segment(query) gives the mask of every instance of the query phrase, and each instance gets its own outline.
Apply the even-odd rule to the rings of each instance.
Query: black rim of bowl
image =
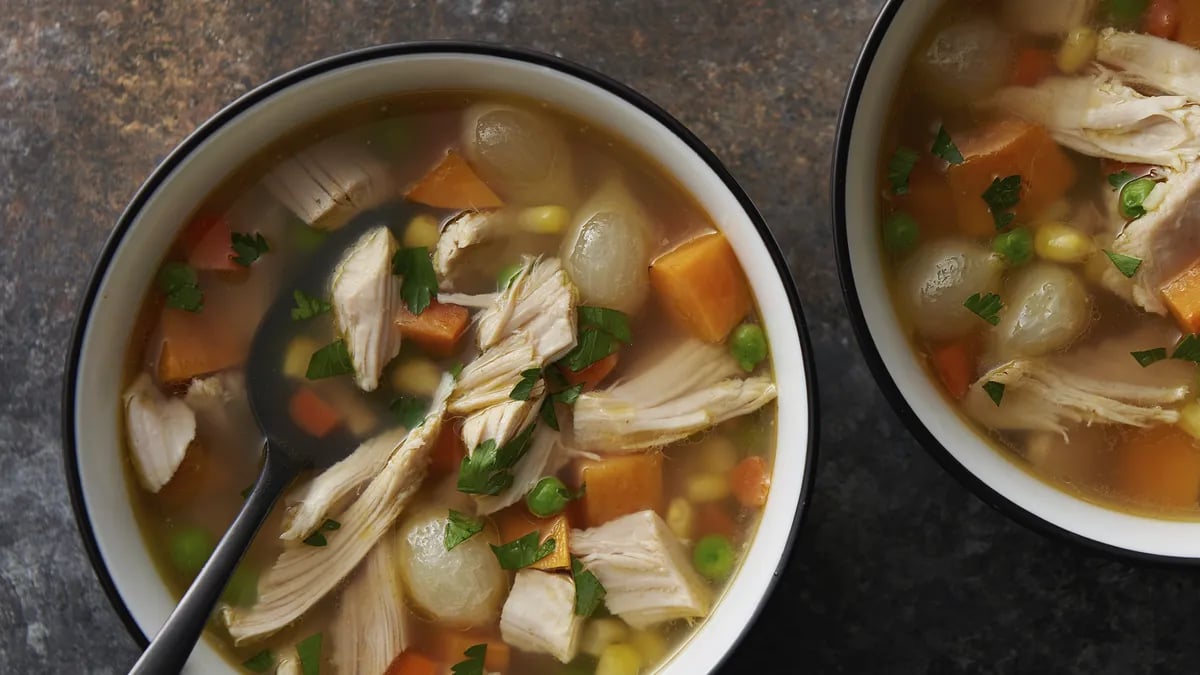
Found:
[[[888,0],[870,31],[866,43],[855,64],[837,125],[832,184],[833,224],[837,265],[842,291],[856,338],[875,380],[894,411],[923,448],[947,471],[989,505],[1024,526],[1048,537],[1059,539],[1117,558],[1173,565],[1200,565],[1200,558],[1167,556],[1128,549],[1095,540],[1045,520],[1008,499],[963,466],[927,428],[903,396],[881,356],[869,331],[853,277],[847,236],[846,191],[851,137],[862,93],[877,53],[904,0]]]
[[[118,246],[150,197],[155,193],[170,173],[206,139],[252,106],[297,83],[345,67],[374,60],[402,56],[440,53],[495,57],[547,67],[603,89],[648,114],[689,146],[719,177],[751,220],[770,256],[790,304],[799,337],[808,398],[809,432],[801,489],[785,547],[765,593],[758,600],[752,616],[714,669],[727,659],[756,620],[786,568],[810,500],[816,470],[819,412],[812,349],[795,282],[779,247],[757,208],[715,154],[673,116],[633,89],[601,73],[562,58],[535,51],[487,43],[459,41],[430,41],[389,44],[362,49],[312,62],[266,82],[219,111],[188,136],[158,165],[121,214],[93,269],[77,313],[64,375],[63,396],[63,454],[68,490],[75,519],[89,559],[107,597],[136,643],[143,648],[149,643],[119,593],[101,554],[83,497],[77,455],[75,418],[76,380],[84,334],[103,277]]]

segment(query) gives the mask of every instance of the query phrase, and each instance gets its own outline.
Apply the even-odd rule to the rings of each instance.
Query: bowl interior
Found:
[[[85,539],[94,538],[97,572],[110,579],[119,611],[122,602],[143,636],[153,635],[175,605],[146,551],[129,502],[119,420],[123,365],[131,326],[140,301],[152,281],[158,261],[194,208],[225,175],[273,138],[351,103],[401,92],[465,89],[498,91],[539,99],[610,130],[657,162],[694,195],[729,238],[753,285],[770,339],[778,386],[779,438],[793,440],[779,444],[774,467],[773,488],[741,570],[706,623],[662,672],[685,673],[707,672],[725,657],[757,612],[784,561],[807,494],[813,448],[811,385],[799,306],[783,261],[759,217],[728,175],[698,142],[641,98],[602,78],[549,58],[473,46],[443,44],[381,48],[320,62],[263,86],[220,113],[183,144],[147,183],[122,219],[97,268],[78,327],[67,387],[67,466]],[[233,672],[212,648],[202,643],[193,655],[187,672]]]
[[[924,370],[890,301],[878,236],[877,196],[884,187],[877,182],[877,163],[887,112],[908,56],[927,21],[941,4],[940,0],[894,0],[888,3],[870,36],[850,87],[839,135],[835,202],[838,206],[839,269],[861,345],[892,405],[929,450],[987,501],[1020,520],[1041,530],[1067,535],[1102,548],[1177,560],[1200,557],[1200,523],[1161,520],[1119,512],[1080,499],[1040,481],[1004,456],[952,410]]]

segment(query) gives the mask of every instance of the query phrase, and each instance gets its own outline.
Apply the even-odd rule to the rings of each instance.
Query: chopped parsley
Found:
[[[534,564],[553,553],[556,547],[555,538],[549,538],[539,544],[540,532],[535,530],[513,541],[498,546],[490,545],[502,569],[509,570],[518,570]]]
[[[275,664],[275,660],[272,654],[269,650],[262,650],[241,663],[243,667],[253,672],[261,673],[266,672]]]
[[[354,373],[354,368],[344,340],[338,340],[319,349],[313,354],[307,367],[306,378],[310,380],[314,380]]]
[[[582,393],[583,383],[579,383],[561,391],[557,392],[552,395],[553,400],[568,405],[573,405]]]
[[[487,648],[487,643],[473,645],[464,651],[463,655],[467,657],[466,660],[462,661],[451,666],[452,675],[485,675],[484,667]]]
[[[1184,360],[1196,363],[1200,363],[1200,337],[1196,334],[1188,334],[1182,338],[1176,346],[1171,356],[1172,359]]]
[[[606,590],[595,575],[584,567],[577,557],[571,556],[571,569],[575,584],[576,595],[574,613],[579,616],[590,617],[602,605],[606,596]]]
[[[895,152],[889,162],[887,176],[895,195],[903,195],[909,193],[909,178],[912,170],[920,158],[917,152],[901,145]]]
[[[577,311],[577,320],[580,327],[585,329],[594,328],[602,331],[627,344],[632,343],[632,333],[629,320],[627,315],[617,310],[607,308],[590,306],[580,306]]]
[[[531,397],[533,390],[536,385],[542,378],[542,370],[539,368],[532,368],[521,372],[521,380],[514,386],[509,395],[510,399],[521,401],[528,401]]]
[[[444,545],[446,550],[450,551],[463,542],[482,531],[484,527],[484,520],[470,517],[450,508],[448,519],[444,533]]]
[[[1147,213],[1143,203],[1157,185],[1152,178],[1139,178],[1125,184],[1121,189],[1119,195],[1119,204],[1122,215],[1129,219],[1134,220],[1141,218]]]
[[[1160,347],[1142,351],[1131,352],[1131,356],[1144,368],[1156,362],[1163,360],[1167,358],[1167,352],[1165,348]]]
[[[438,284],[428,249],[424,246],[400,249],[393,257],[393,273],[403,277],[401,296],[410,312],[415,315],[422,313],[436,296],[438,289]]]
[[[403,395],[390,402],[389,410],[398,423],[411,430],[422,424],[429,406],[427,402],[420,398],[413,396]]]
[[[1011,211],[1020,202],[1021,180],[1020,175],[1013,175],[1003,178],[995,178],[987,190],[981,195],[994,219],[997,230],[1003,229],[1012,223],[1015,216]]]
[[[597,307],[579,307],[577,312],[578,332],[578,344],[558,362],[573,372],[578,372],[618,351],[620,344],[631,344],[632,334],[627,316],[623,313],[612,309]]]
[[[944,126],[940,126],[931,149],[933,154],[945,160],[952,165],[962,164],[965,159],[950,137]]]
[[[976,293],[971,296],[964,302],[964,306],[971,311],[990,324],[996,326],[999,322],[999,312],[1004,307],[998,295],[991,293],[980,294]]]
[[[449,372],[455,381],[459,380],[460,377],[464,368],[464,364],[461,362],[457,362],[449,368]]]
[[[330,519],[326,519],[319,528],[308,537],[303,540],[303,543],[315,547],[324,547],[329,543],[324,535],[322,531],[332,531],[340,529],[341,525],[338,521]]]
[[[291,318],[295,321],[309,319],[324,313],[330,311],[331,307],[330,303],[324,300],[306,294],[300,290],[294,290],[293,295],[295,306],[291,310]]]
[[[200,312],[203,306],[203,294],[199,287],[197,274],[194,269],[184,263],[178,262],[171,262],[164,265],[158,276],[158,284],[165,295],[167,306],[191,312]]]
[[[535,424],[531,424],[526,429],[502,446],[498,446],[494,439],[489,439],[479,444],[472,453],[462,459],[457,482],[457,490],[470,494],[497,495],[512,484],[513,480],[511,469],[525,454],[528,450]]]
[[[254,234],[233,232],[231,235],[232,247],[235,254],[233,261],[241,266],[248,267],[270,250],[268,243],[261,233]]]
[[[319,675],[320,669],[323,638],[323,633],[317,633],[297,643],[296,649],[300,662],[301,668],[303,675]]]
[[[557,368],[552,367],[545,370],[547,383],[553,384],[554,387],[566,387],[553,393],[544,400],[540,411],[542,420],[552,429],[556,431],[560,430],[555,407],[556,402],[566,405],[573,405],[582,393],[583,383],[567,387],[565,378]]]
[[[1132,278],[1142,264],[1142,260],[1138,258],[1117,253],[1102,248],[1103,252],[1122,275],[1128,278]]]
[[[1003,398],[1005,391],[1005,384],[993,381],[989,381],[983,384],[983,389],[988,395],[997,407],[999,407]]]
[[[1136,178],[1133,174],[1125,170],[1120,171],[1108,175],[1107,180],[1114,190],[1119,190]]]

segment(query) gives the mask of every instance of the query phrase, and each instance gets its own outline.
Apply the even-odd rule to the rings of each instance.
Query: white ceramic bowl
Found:
[[[940,0],[889,0],[873,28],[854,71],[839,123],[833,182],[836,242],[840,277],[857,337],[876,379],[892,405],[921,443],[940,463],[987,502],[1013,518],[1041,532],[1125,556],[1181,563],[1200,563],[1200,523],[1159,520],[1115,511],[1075,497],[1033,477],[994,447],[949,407],[940,392],[924,371],[892,306],[884,277],[876,203],[883,186],[878,183],[877,161],[888,109],[907,59],[927,21],[941,4]]]
[[[720,664],[753,621],[784,565],[809,495],[815,452],[815,383],[799,300],[782,256],[759,213],[714,155],[679,123],[639,94],[598,74],[553,57],[491,46],[459,43],[426,43],[386,46],[347,54],[311,64],[263,85],[220,112],[184,141],[149,178],[123,214],[97,265],[83,301],[66,370],[64,398],[64,449],[68,484],[81,533],[102,585],[135,639],[144,646],[175,605],[154,566],[136,524],[128,494],[119,407],[124,361],[134,315],[166,250],[189,214],[223,177],[275,137],[354,102],[400,92],[439,89],[480,89],[516,94],[542,100],[619,135],[664,167],[698,200],[730,239],[755,291],[770,340],[778,388],[780,444],[775,463],[772,490],[742,568],[707,621],[661,672],[679,675],[709,672]],[[200,643],[188,664],[187,673],[235,673],[208,644]]]

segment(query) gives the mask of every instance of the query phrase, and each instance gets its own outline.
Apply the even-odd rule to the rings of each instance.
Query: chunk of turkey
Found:
[[[487,408],[468,417],[463,421],[461,436],[465,446],[472,455],[479,445],[488,440],[494,440],[499,447],[506,444],[530,425],[535,422],[545,397],[544,393],[536,393],[527,401],[510,400]]]
[[[410,629],[404,594],[397,572],[397,556],[392,538],[386,537],[376,544],[343,591],[338,606],[337,615],[331,623],[332,659],[338,673],[384,674],[392,663],[409,645]]]
[[[610,610],[635,628],[644,628],[670,620],[706,616],[711,600],[711,590],[693,568],[686,550],[664,521],[650,509],[618,518],[595,528],[571,531],[570,550],[578,556],[584,567],[594,573],[606,591],[605,604]]]
[[[327,230],[340,228],[355,214],[378,203],[386,196],[389,185],[386,166],[371,155],[352,144],[339,139],[331,139],[296,154],[280,163],[262,180],[268,191],[307,225]]]
[[[634,369],[629,379],[621,381],[606,389],[581,394],[574,406],[573,442],[581,448],[614,453],[624,453],[668,445],[726,420],[753,412],[776,398],[776,387],[769,377],[736,378],[742,371],[725,347],[689,338],[671,347],[666,353],[645,359],[652,365]]]
[[[1193,102],[1200,102],[1200,51],[1181,43],[1147,34],[1119,31],[1110,28],[1101,32],[1098,40],[1096,59],[1119,70],[1119,76],[1123,81],[1142,87],[1173,95],[1185,96]]]
[[[1105,69],[1097,69],[1094,73],[1077,77],[1050,77],[1033,87],[1006,87],[985,101],[983,106],[1004,111],[1046,127],[1057,142],[1085,155],[1133,163],[1166,166],[1180,170],[1200,156],[1200,109],[1183,96],[1145,96],[1120,81],[1119,76]]]
[[[1109,250],[1140,259],[1142,263],[1132,278],[1127,278],[1113,265],[1104,265],[1101,281],[1105,287],[1151,313],[1165,314],[1167,309],[1160,295],[1161,287],[1200,258],[1200,164],[1195,164],[1185,172],[1169,175],[1163,200],[1156,208],[1140,218],[1129,223],[1113,242]]]
[[[245,386],[245,377],[241,371],[227,370],[208,377],[195,379],[190,384],[183,400],[195,414],[197,422],[197,436],[201,441],[214,447],[218,445],[229,451],[259,452],[265,440],[251,410]]]
[[[156,493],[170,480],[182,462],[196,433],[196,416],[183,400],[163,396],[147,373],[141,373],[123,394],[126,430],[129,440],[131,458],[140,483],[148,491]]]
[[[285,500],[289,507],[284,530],[279,538],[286,540],[303,540],[322,524],[331,510],[345,497],[353,493],[362,485],[379,473],[397,447],[404,441],[408,431],[402,427],[396,427],[366,441],[347,457],[326,469],[292,491]]]
[[[575,584],[569,576],[531,569],[524,569],[517,572],[513,586],[504,605],[500,620],[501,636],[505,643],[523,651],[549,654],[564,664],[571,661],[577,653],[583,618],[575,614]]]
[[[257,603],[246,609],[229,607],[222,610],[223,618],[236,644],[268,636],[293,623],[332,590],[356,567],[394,522],[419,489],[428,469],[430,452],[440,432],[446,409],[446,400],[453,385],[452,377],[445,375],[435,395],[432,409],[422,425],[412,430],[355,501],[336,516],[342,527],[327,537],[328,544],[322,548],[300,544],[287,548],[259,580]]]
[[[1148,426],[1157,423],[1175,424],[1179,416],[1176,410],[1163,407],[1183,400],[1190,393],[1187,386],[1161,387],[1126,384],[1105,379],[1097,379],[1060,367],[1052,358],[1015,360],[992,369],[972,385],[964,400],[964,408],[970,417],[994,430],[1052,431],[1065,436],[1071,423],[1106,423],[1136,426]],[[1001,403],[998,407],[982,387],[990,381],[1006,385]]]
[[[520,501],[536,484],[544,476],[554,476],[570,459],[567,450],[563,445],[560,433],[544,426],[539,426],[533,433],[528,451],[516,464],[512,471],[513,481],[509,487],[496,496],[482,495],[476,497],[476,512],[480,515],[488,515]]]
[[[576,346],[576,316],[577,292],[558,258],[541,259],[525,256],[521,269],[491,307],[482,311],[478,318],[478,340],[481,350],[487,350],[503,341],[518,330],[528,333],[532,340],[536,357],[544,364],[559,359]]]
[[[467,249],[498,239],[511,230],[511,221],[507,211],[491,209],[478,211],[468,211],[459,215],[449,222],[439,237],[433,253],[433,265],[439,281],[439,288],[444,291],[453,291],[460,275],[460,259]]]
[[[1002,0],[1001,5],[1002,15],[1007,25],[1019,31],[1044,35],[1062,35],[1077,27],[1086,25],[1097,0]]]
[[[343,335],[355,371],[354,378],[358,386],[366,392],[376,389],[384,366],[399,353],[402,337],[394,321],[401,303],[400,288],[403,280],[392,273],[392,259],[398,247],[394,238],[387,227],[377,227],[362,235],[345,255],[334,272],[331,303],[338,331]]]
[[[511,400],[510,395],[513,388],[521,379],[521,373],[527,370],[540,368],[543,362],[537,356],[533,339],[528,333],[518,332],[485,352],[465,366],[460,374],[449,404],[450,413],[468,415]],[[535,393],[540,393],[542,384],[535,386]]]

